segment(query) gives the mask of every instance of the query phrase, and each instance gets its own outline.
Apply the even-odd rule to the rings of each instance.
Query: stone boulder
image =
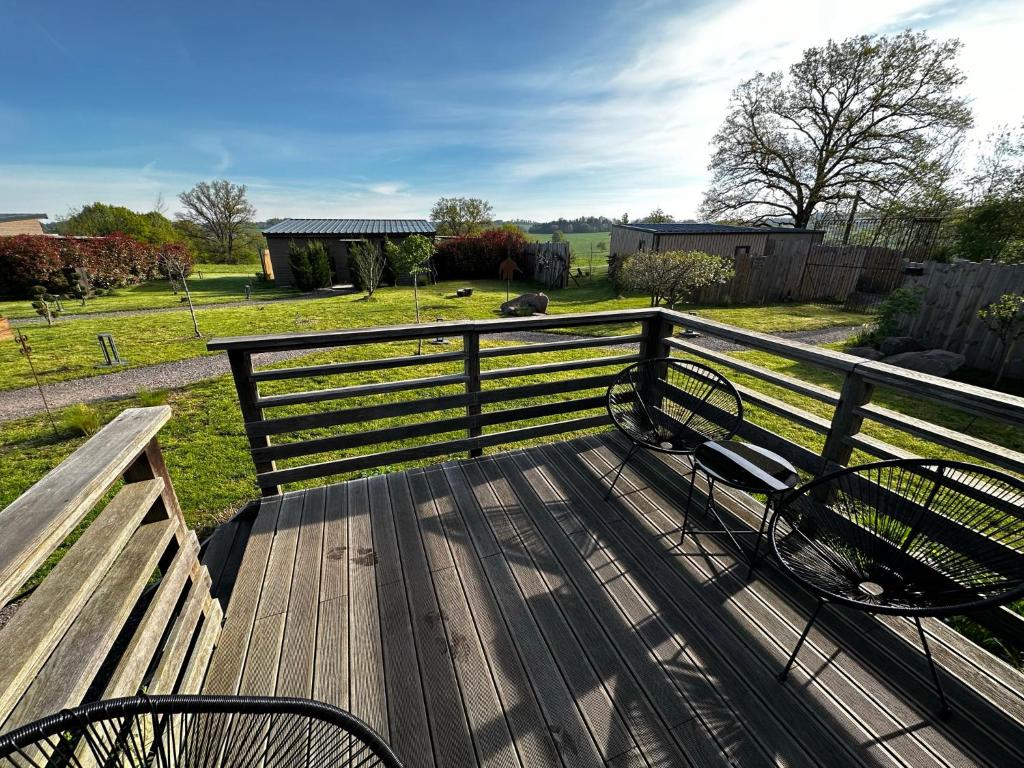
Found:
[[[930,349],[930,350],[906,352],[885,357],[882,362],[924,373],[942,377],[947,376],[964,365],[965,361],[964,355],[940,349]]]
[[[537,313],[541,314],[545,314],[549,303],[548,297],[543,293],[527,293],[516,297],[502,304],[500,308],[501,315],[528,315]]]
[[[880,351],[871,347],[865,346],[858,346],[856,347],[851,347],[844,350],[847,354],[871,360],[880,360],[886,356]]]
[[[879,345],[879,351],[885,356],[891,356],[909,352],[917,352],[922,351],[926,348],[912,337],[906,336],[894,336],[883,339]]]

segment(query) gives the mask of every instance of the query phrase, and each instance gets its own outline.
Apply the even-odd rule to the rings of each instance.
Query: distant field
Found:
[[[606,232],[601,233],[571,234],[564,235],[570,245],[573,270],[579,267],[586,273],[592,270],[595,278],[602,278],[607,275],[608,249],[610,238],[610,233]],[[528,239],[538,242],[545,242],[550,240],[550,235],[526,233]],[[598,243],[604,243],[604,250],[598,250]]]

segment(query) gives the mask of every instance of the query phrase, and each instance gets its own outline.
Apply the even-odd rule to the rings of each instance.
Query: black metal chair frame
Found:
[[[638,361],[622,370],[608,388],[606,406],[609,416],[616,427],[630,442],[630,447],[625,457],[618,466],[603,473],[601,480],[614,471],[614,477],[604,496],[606,501],[610,497],[623,470],[636,451],[642,447],[659,452],[674,455],[691,455],[697,446],[706,440],[695,442],[684,449],[667,449],[659,445],[640,441],[617,419],[612,407],[612,394],[616,386],[634,370],[643,366],[665,365],[688,366],[716,379],[722,384],[724,389],[734,396],[737,407],[736,424],[724,434],[714,439],[726,440],[734,436],[743,418],[743,404],[738,392],[729,380],[717,371],[699,362],[683,358],[662,357]],[[691,489],[695,470],[691,474]]]
[[[320,765],[332,733],[314,732],[314,726],[321,723],[358,744],[357,750],[347,755],[347,765],[382,765],[388,768],[403,768],[400,760],[378,734],[365,723],[349,713],[323,702],[294,698],[168,695],[129,697],[95,702],[59,712],[0,736],[0,764],[34,766],[56,764],[70,766],[97,765],[145,765],[151,768],[168,768],[179,763],[219,765],[219,759],[252,757],[252,765],[265,764],[270,768],[277,764],[265,751],[276,727],[292,740],[280,745],[278,757],[289,765]],[[283,719],[290,716],[304,719],[306,724],[285,723],[269,719],[255,728],[244,718],[263,715]],[[180,748],[167,743],[172,735],[186,741]],[[253,752],[238,756],[239,745]],[[216,753],[206,754],[203,749],[211,749]],[[187,743],[189,734],[195,743]]]
[[[948,605],[918,608],[860,601],[832,592],[797,574],[780,551],[779,542],[779,524],[795,500],[824,486],[844,475],[884,468],[935,468],[982,472],[1024,493],[1024,483],[1012,476],[1002,472],[960,461],[935,459],[898,459],[875,462],[839,469],[821,476],[787,494],[778,506],[769,524],[768,533],[773,553],[785,573],[816,597],[817,603],[786,663],[778,676],[780,681],[785,681],[792,666],[812,627],[826,604],[835,604],[869,613],[910,618],[915,625],[928,663],[931,677],[939,698],[941,717],[947,717],[951,711],[934,661],[921,618],[966,614],[1006,604],[1024,596],[1024,579],[1016,586],[996,595]],[[912,530],[907,536],[907,547],[917,533]],[[827,555],[830,550],[821,544],[818,549]],[[923,509],[930,513],[931,498]]]

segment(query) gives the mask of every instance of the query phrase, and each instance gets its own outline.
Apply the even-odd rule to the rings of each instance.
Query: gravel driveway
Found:
[[[227,355],[223,354],[200,357],[149,366],[127,369],[117,372],[44,385],[45,396],[51,408],[132,396],[139,391],[176,388],[230,373]],[[34,387],[0,392],[0,422],[16,419],[41,413],[44,409],[38,390]],[[860,330],[860,326],[842,326],[826,329],[777,334],[782,337],[810,344],[820,345],[838,342],[848,338]],[[521,332],[495,335],[495,339],[503,341],[541,342],[571,338],[567,335],[538,332]],[[307,349],[257,355],[254,362],[260,365],[292,359],[309,353]],[[721,351],[733,351],[743,349],[742,345],[711,337],[703,336],[693,340],[699,345]]]

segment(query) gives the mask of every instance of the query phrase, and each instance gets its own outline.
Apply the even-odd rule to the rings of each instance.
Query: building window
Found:
[[[735,246],[734,256],[745,255],[750,255],[750,246]]]

